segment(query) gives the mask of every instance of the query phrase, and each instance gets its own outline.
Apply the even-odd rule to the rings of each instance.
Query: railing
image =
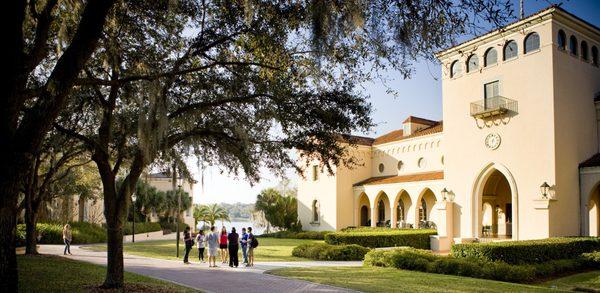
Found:
[[[499,115],[505,114],[509,112],[517,113],[518,109],[518,105],[517,101],[500,96],[489,98],[477,101],[470,104],[470,116],[477,118],[486,118],[494,116]]]

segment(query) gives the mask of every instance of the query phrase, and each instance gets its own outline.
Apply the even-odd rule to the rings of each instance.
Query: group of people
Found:
[[[242,251],[243,263],[248,267],[254,266],[254,250],[258,245],[258,241],[252,232],[252,227],[242,228],[241,235],[237,234],[235,226],[231,228],[231,232],[227,232],[226,227],[222,227],[221,232],[216,232],[214,225],[207,234],[201,229],[194,239],[188,226],[184,232],[185,254],[183,260],[185,264],[189,264],[189,254],[196,241],[197,243],[199,258],[200,262],[204,263],[204,254],[207,247],[207,252],[209,267],[217,267],[216,263],[217,255],[220,255],[222,264],[229,264],[230,267],[239,267],[239,261],[238,257],[240,246]]]

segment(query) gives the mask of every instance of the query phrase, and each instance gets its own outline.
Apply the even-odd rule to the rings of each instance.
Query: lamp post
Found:
[[[132,243],[135,243],[135,211],[136,195],[134,192],[132,195],[133,213],[132,230]]]
[[[544,182],[540,187],[540,189],[542,196],[543,199],[547,199],[548,198],[548,194],[550,187],[547,182]]]
[[[179,225],[180,219],[181,197],[181,190],[182,186],[181,185],[177,185],[178,189],[176,191],[174,190],[177,194],[177,202],[178,204],[176,222],[176,230],[177,236],[176,234],[177,248],[177,257],[179,257],[180,234],[180,229]]]

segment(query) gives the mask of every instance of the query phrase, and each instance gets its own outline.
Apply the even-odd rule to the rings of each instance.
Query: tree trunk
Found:
[[[126,197],[117,194],[115,185],[113,183],[112,186],[104,186],[104,199],[107,234],[107,273],[104,283],[102,287],[107,288],[122,288],[124,284],[123,242],[123,224],[127,209],[127,204]]]
[[[38,254],[37,247],[37,223],[38,215],[40,204],[39,200],[30,199],[29,203],[27,205],[25,213],[26,233],[26,254],[30,255],[34,255]]]
[[[19,179],[9,177],[0,178],[0,288],[6,292],[18,292],[18,283],[17,264],[15,250],[16,212],[18,188]]]
[[[79,195],[78,208],[79,208],[78,215],[78,221],[80,222],[84,222],[85,220],[84,216],[85,212],[85,207],[86,201],[84,196]]]

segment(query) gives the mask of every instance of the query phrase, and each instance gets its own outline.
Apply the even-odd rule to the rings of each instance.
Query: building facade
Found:
[[[533,239],[562,236],[599,234],[599,206],[600,158],[599,152],[600,76],[599,60],[600,29],[557,7],[550,7],[531,16],[441,52],[436,55],[442,65],[443,122],[413,117],[406,119],[400,129],[376,138],[353,137],[350,154],[362,160],[363,164],[355,168],[338,167],[331,176],[312,166],[304,179],[299,179],[299,216],[305,230],[336,230],[351,226],[436,227],[444,244],[475,239]]]
[[[194,182],[187,181],[181,178],[177,178],[175,184],[173,184],[172,176],[166,173],[162,172],[160,173],[153,173],[146,175],[142,175],[147,184],[154,187],[159,191],[167,192],[168,191],[172,191],[174,187],[179,188],[188,194],[192,203],[194,202],[194,191],[193,193]],[[195,220],[193,217],[193,204],[188,209],[183,212],[181,216],[184,222],[194,231],[196,230],[195,224]],[[158,215],[154,214],[151,218],[152,221],[159,221]]]

